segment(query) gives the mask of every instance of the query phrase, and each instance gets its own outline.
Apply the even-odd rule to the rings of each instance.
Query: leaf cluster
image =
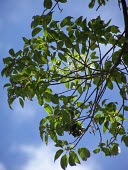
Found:
[[[62,169],[66,169],[67,165],[74,166],[80,163],[80,159],[86,161],[90,156],[90,151],[85,146],[79,149],[79,145],[80,142],[88,132],[92,135],[99,135],[99,141],[98,146],[92,151],[96,154],[102,151],[107,156],[117,155],[119,152],[119,145],[116,138],[121,135],[121,141],[128,147],[128,139],[127,132],[124,126],[125,114],[128,109],[127,103],[128,95],[128,86],[127,82],[128,68],[128,62],[127,58],[128,52],[128,45],[126,42],[125,32],[122,33],[117,26],[111,24],[111,20],[106,22],[99,16],[89,21],[82,16],[75,19],[71,16],[67,16],[61,21],[55,21],[53,14],[53,10],[57,7],[61,11],[61,3],[66,3],[66,0],[58,0],[54,1],[50,0],[44,0],[44,9],[43,14],[34,16],[31,24],[32,32],[32,37],[29,39],[23,36],[24,45],[23,49],[17,52],[12,49],[9,50],[9,57],[3,59],[5,66],[1,74],[4,76],[9,77],[9,82],[3,86],[7,88],[8,94],[8,101],[10,108],[12,108],[12,104],[17,97],[22,107],[24,107],[24,101],[27,99],[32,100],[35,96],[38,102],[44,109],[47,114],[40,122],[39,129],[40,135],[43,141],[48,144],[49,139],[54,140],[55,146],[61,148],[56,152],[54,160],[58,159],[61,156],[60,162]],[[118,93],[121,101],[120,103],[111,98],[112,99],[106,99],[105,94],[109,92],[113,94]],[[93,8],[97,1],[99,6],[106,5],[107,1],[91,0],[89,4],[89,8]],[[103,137],[107,132],[109,135],[108,139],[104,141]]]

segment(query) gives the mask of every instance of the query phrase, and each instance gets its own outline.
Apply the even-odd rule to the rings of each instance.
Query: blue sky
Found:
[[[0,117],[0,130],[1,128],[0,137],[0,170],[61,170],[58,160],[54,165],[53,159],[56,149],[51,142],[47,147],[42,143],[38,131],[39,122],[44,115],[44,111],[42,107],[38,105],[36,101],[30,102],[26,101],[24,110],[22,109],[17,101],[13,105],[13,110],[10,110],[8,106],[6,89],[3,89],[3,86],[7,79],[1,77],[0,90],[1,99],[0,106],[1,110]],[[3,58],[8,56],[8,50],[13,47],[16,51],[23,48],[23,44],[22,37],[31,37],[31,32],[30,25],[32,20],[32,16],[41,13],[43,9],[43,5],[41,0],[36,1],[30,0],[0,0],[1,11],[0,12],[0,58],[0,71],[3,67],[2,57]],[[82,0],[78,2],[78,0],[69,1],[66,5],[60,6],[64,9],[62,14],[58,12],[55,16],[60,19],[67,15],[73,15],[76,19],[80,14],[88,18],[88,20],[95,17],[101,13],[104,20],[108,20],[113,17],[112,23],[118,25],[123,31],[123,20],[121,12],[117,6],[117,0],[114,0],[105,7],[102,8],[97,12],[93,10],[88,10],[87,5],[89,0]],[[68,167],[68,170],[108,170],[106,169],[113,170],[113,169],[120,170],[127,170],[128,164],[128,152],[127,148],[123,145],[121,145],[121,152],[118,156],[114,157],[106,157],[105,158],[103,154],[93,155],[87,162],[83,162],[82,165],[75,167]],[[90,137],[85,141],[88,145],[92,146],[95,141]]]

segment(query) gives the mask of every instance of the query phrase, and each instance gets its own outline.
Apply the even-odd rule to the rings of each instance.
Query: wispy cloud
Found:
[[[59,160],[54,163],[53,158],[54,158],[55,150],[54,146],[51,144],[48,146],[39,146],[25,145],[20,146],[20,151],[25,154],[25,157],[26,155],[28,159],[27,159],[25,164],[20,167],[19,170],[37,170],[37,166],[38,168],[38,170],[43,170],[41,169],[48,170],[62,170],[60,166],[60,164]],[[91,160],[86,162],[81,165],[77,165],[76,167],[68,167],[67,170],[95,170],[93,169],[101,170],[101,166],[96,162],[94,160],[90,159]]]
[[[3,163],[0,162],[0,170],[6,170],[6,169]]]

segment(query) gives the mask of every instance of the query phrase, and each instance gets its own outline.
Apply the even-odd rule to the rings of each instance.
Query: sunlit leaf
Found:
[[[52,109],[50,105],[45,103],[44,106],[45,111],[50,115],[52,114]]]

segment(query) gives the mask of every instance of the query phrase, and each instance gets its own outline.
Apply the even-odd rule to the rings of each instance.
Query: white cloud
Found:
[[[37,170],[37,166],[38,168],[38,170],[43,170],[41,169],[48,170],[62,170],[60,166],[60,164],[59,160],[54,163],[53,159],[54,159],[55,150],[54,146],[50,144],[49,146],[30,146],[24,145],[20,147],[20,151],[24,153],[27,157],[28,158],[25,164],[20,167],[19,170]],[[100,164],[99,166],[97,162],[96,162],[90,158],[90,161],[88,161],[82,164],[83,165],[78,165],[75,167],[68,167],[67,170],[92,170],[96,169],[101,170]]]
[[[6,170],[5,166],[3,165],[4,164],[0,162],[0,170]]]

